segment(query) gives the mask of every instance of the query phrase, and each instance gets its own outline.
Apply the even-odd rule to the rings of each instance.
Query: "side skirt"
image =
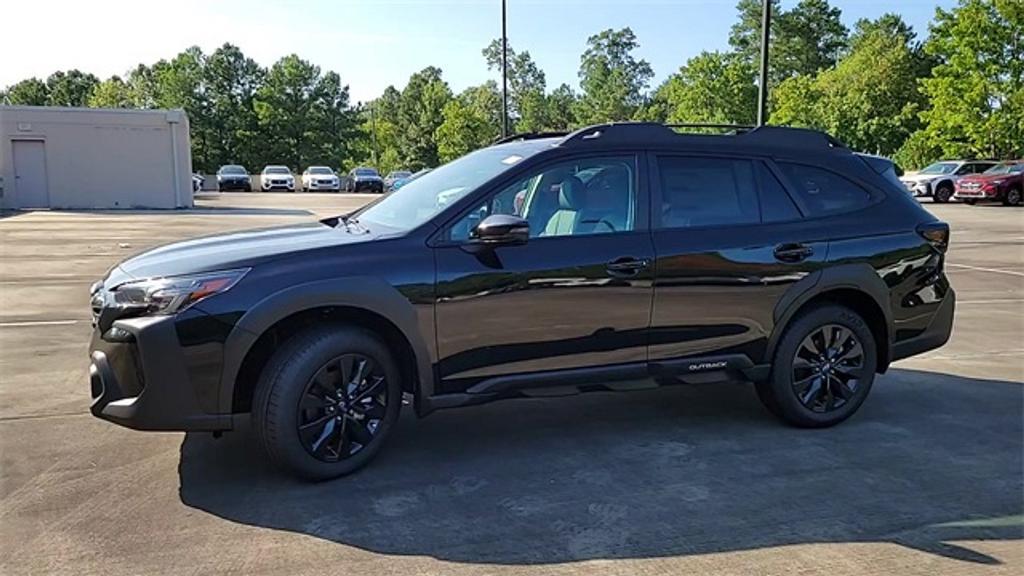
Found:
[[[520,397],[563,396],[595,391],[617,391],[647,389],[676,384],[709,384],[742,381],[756,381],[769,377],[770,365],[756,365],[744,354],[735,354],[662,360],[646,363],[636,363],[498,376],[481,381],[462,393],[441,394],[424,398],[417,405],[417,414],[422,417],[436,410],[482,404],[497,400]]]

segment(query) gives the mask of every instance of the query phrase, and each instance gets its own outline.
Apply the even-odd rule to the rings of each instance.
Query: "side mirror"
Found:
[[[470,239],[475,243],[493,246],[504,245],[518,245],[525,244],[529,238],[529,223],[524,219],[514,215],[496,214],[487,217],[476,226],[470,233]]]

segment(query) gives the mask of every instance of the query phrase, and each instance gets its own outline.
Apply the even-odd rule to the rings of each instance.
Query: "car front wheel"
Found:
[[[840,423],[855,413],[867,397],[873,382],[877,365],[877,354],[873,335],[863,318],[853,310],[839,305],[829,304],[815,307],[801,314],[787,327],[775,352],[771,374],[768,380],[757,383],[759,397],[769,410],[786,422],[796,426],[814,428],[831,426]]]
[[[943,184],[936,188],[934,193],[933,200],[938,203],[948,203],[954,192],[952,188],[949,184]]]
[[[253,425],[256,436],[272,461],[302,477],[311,480],[324,480],[349,474],[367,464],[381,449],[398,417],[402,400],[399,371],[387,347],[372,333],[353,327],[327,327],[308,330],[292,338],[274,354],[261,375],[253,402]]]
[[[1009,206],[1017,206],[1021,205],[1022,201],[1022,193],[1020,188],[1012,188],[1007,191],[1003,201],[1004,205]]]

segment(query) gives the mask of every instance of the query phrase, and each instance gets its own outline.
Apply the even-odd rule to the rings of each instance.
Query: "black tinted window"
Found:
[[[702,158],[660,157],[658,160],[662,195],[660,211],[660,223],[663,228],[679,228],[757,223],[760,219],[752,162],[744,160]]]
[[[810,166],[796,164],[780,163],[780,167],[801,199],[810,216],[852,211],[867,206],[871,201],[871,196],[867,191],[850,181],[830,171]]]
[[[799,219],[801,215],[797,207],[774,174],[763,164],[763,163],[757,162],[760,182],[760,194],[762,222],[781,222]]]

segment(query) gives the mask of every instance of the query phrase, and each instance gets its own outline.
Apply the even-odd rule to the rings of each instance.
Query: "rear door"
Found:
[[[747,361],[760,362],[773,327],[775,306],[792,285],[822,266],[827,256],[827,240],[817,240],[802,219],[801,211],[780,183],[779,177],[768,164],[757,158],[692,155],[654,154],[651,159],[652,217],[656,275],[649,354],[652,363],[670,363],[675,359],[728,355],[738,368]]]

